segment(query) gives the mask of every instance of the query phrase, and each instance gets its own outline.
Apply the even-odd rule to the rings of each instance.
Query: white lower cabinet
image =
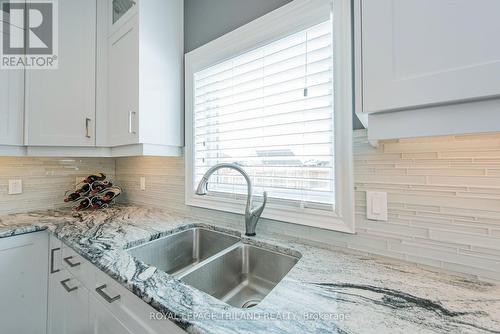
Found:
[[[47,232],[22,235],[0,239],[0,266],[1,270],[0,279],[0,321],[2,334],[17,334],[21,333],[38,334],[46,334],[47,296],[47,268],[48,258],[47,254],[48,244]]]
[[[3,268],[0,278],[0,321],[3,334],[166,334],[180,334],[185,332],[169,320],[153,320],[149,318],[156,310],[94,266],[51,234],[44,231],[0,239],[0,268]]]
[[[62,242],[50,234],[49,245],[49,255],[50,259],[48,267],[49,275],[48,294],[47,333],[54,334],[85,334],[90,332],[89,325],[89,294],[88,290],[63,264],[63,250],[68,246],[63,246]]]
[[[53,334],[86,334],[90,332],[89,327],[89,293],[82,283],[76,279],[65,269],[61,269],[60,271],[51,275],[49,286],[48,333]]]
[[[50,262],[48,266],[50,275],[49,281],[48,312],[48,334],[85,334],[89,333],[100,334],[178,334],[186,333],[169,320],[150,320],[150,314],[156,312],[153,308],[90,263],[56,238],[50,235]]]
[[[90,315],[91,333],[96,334],[133,334],[133,332],[129,331],[127,327],[118,320],[102,303],[98,301],[95,297],[91,296],[90,299]]]
[[[103,272],[96,270],[95,283],[96,288],[91,291],[91,294],[98,300],[102,302],[107,310],[115,316],[116,320],[125,326],[130,333],[151,334],[181,334],[185,332],[178,327],[172,322],[166,319],[158,320],[154,320],[150,318],[152,313],[157,313],[157,311],[115,281]],[[106,332],[111,334],[116,332]],[[102,332],[93,332],[97,334]]]

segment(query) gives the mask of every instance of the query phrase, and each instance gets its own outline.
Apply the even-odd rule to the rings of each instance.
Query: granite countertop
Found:
[[[124,249],[194,226],[199,226],[234,233],[220,226],[155,209],[133,206],[120,206],[102,211],[74,214],[68,210],[57,210],[0,216],[0,238],[47,229],[80,254],[160,312],[173,318],[178,325],[190,333],[483,333],[500,333],[500,284],[478,281],[441,273],[432,272],[410,264],[336,250],[330,250],[314,247],[298,240],[289,240],[277,235],[259,235],[254,238],[241,238],[244,242],[292,255],[301,255],[299,262],[259,305],[249,309],[234,308],[185,284],[169,275],[132,258]]]

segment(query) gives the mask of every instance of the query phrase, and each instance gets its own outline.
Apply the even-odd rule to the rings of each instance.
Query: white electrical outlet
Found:
[[[11,195],[22,194],[22,180],[18,179],[14,179],[16,180],[9,180],[8,183],[8,194]]]
[[[387,193],[383,192],[367,191],[366,194],[367,219],[373,220],[384,221],[388,221],[387,198]]]
[[[140,177],[140,190],[145,191],[146,189],[146,178],[144,177]]]

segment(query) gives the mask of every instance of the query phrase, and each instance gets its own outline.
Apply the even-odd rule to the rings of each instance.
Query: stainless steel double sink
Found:
[[[257,305],[286,275],[298,261],[298,258],[242,243],[240,237],[202,228],[191,228],[127,250],[130,255],[143,262],[178,278],[187,284],[204,292],[234,307],[247,308]]]

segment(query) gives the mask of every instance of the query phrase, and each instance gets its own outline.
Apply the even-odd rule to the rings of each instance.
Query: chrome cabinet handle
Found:
[[[136,112],[134,111],[130,111],[129,114],[129,119],[128,126],[129,124],[129,129],[128,129],[130,134],[136,134],[136,131],[133,130],[133,120],[136,114]]]
[[[61,249],[59,248],[55,248],[51,250],[50,270],[50,272],[51,274],[56,273],[60,271],[60,269],[54,269],[54,262],[55,252]]]
[[[96,288],[95,291],[109,303],[112,303],[120,299],[120,295],[117,295],[113,297],[111,297],[104,292],[103,289],[104,289],[108,286],[105,284]]]
[[[70,287],[66,284],[72,279],[69,278],[67,279],[66,279],[60,282],[61,284],[65,289],[68,293],[74,291],[78,289],[78,287]]]
[[[90,118],[86,118],[85,120],[86,134],[86,138],[91,138],[91,135],[89,133],[90,124],[91,120]]]
[[[82,263],[78,262],[73,262],[70,260],[74,257],[72,256],[70,256],[63,259],[69,266],[70,264],[70,267],[75,267],[80,265]]]

